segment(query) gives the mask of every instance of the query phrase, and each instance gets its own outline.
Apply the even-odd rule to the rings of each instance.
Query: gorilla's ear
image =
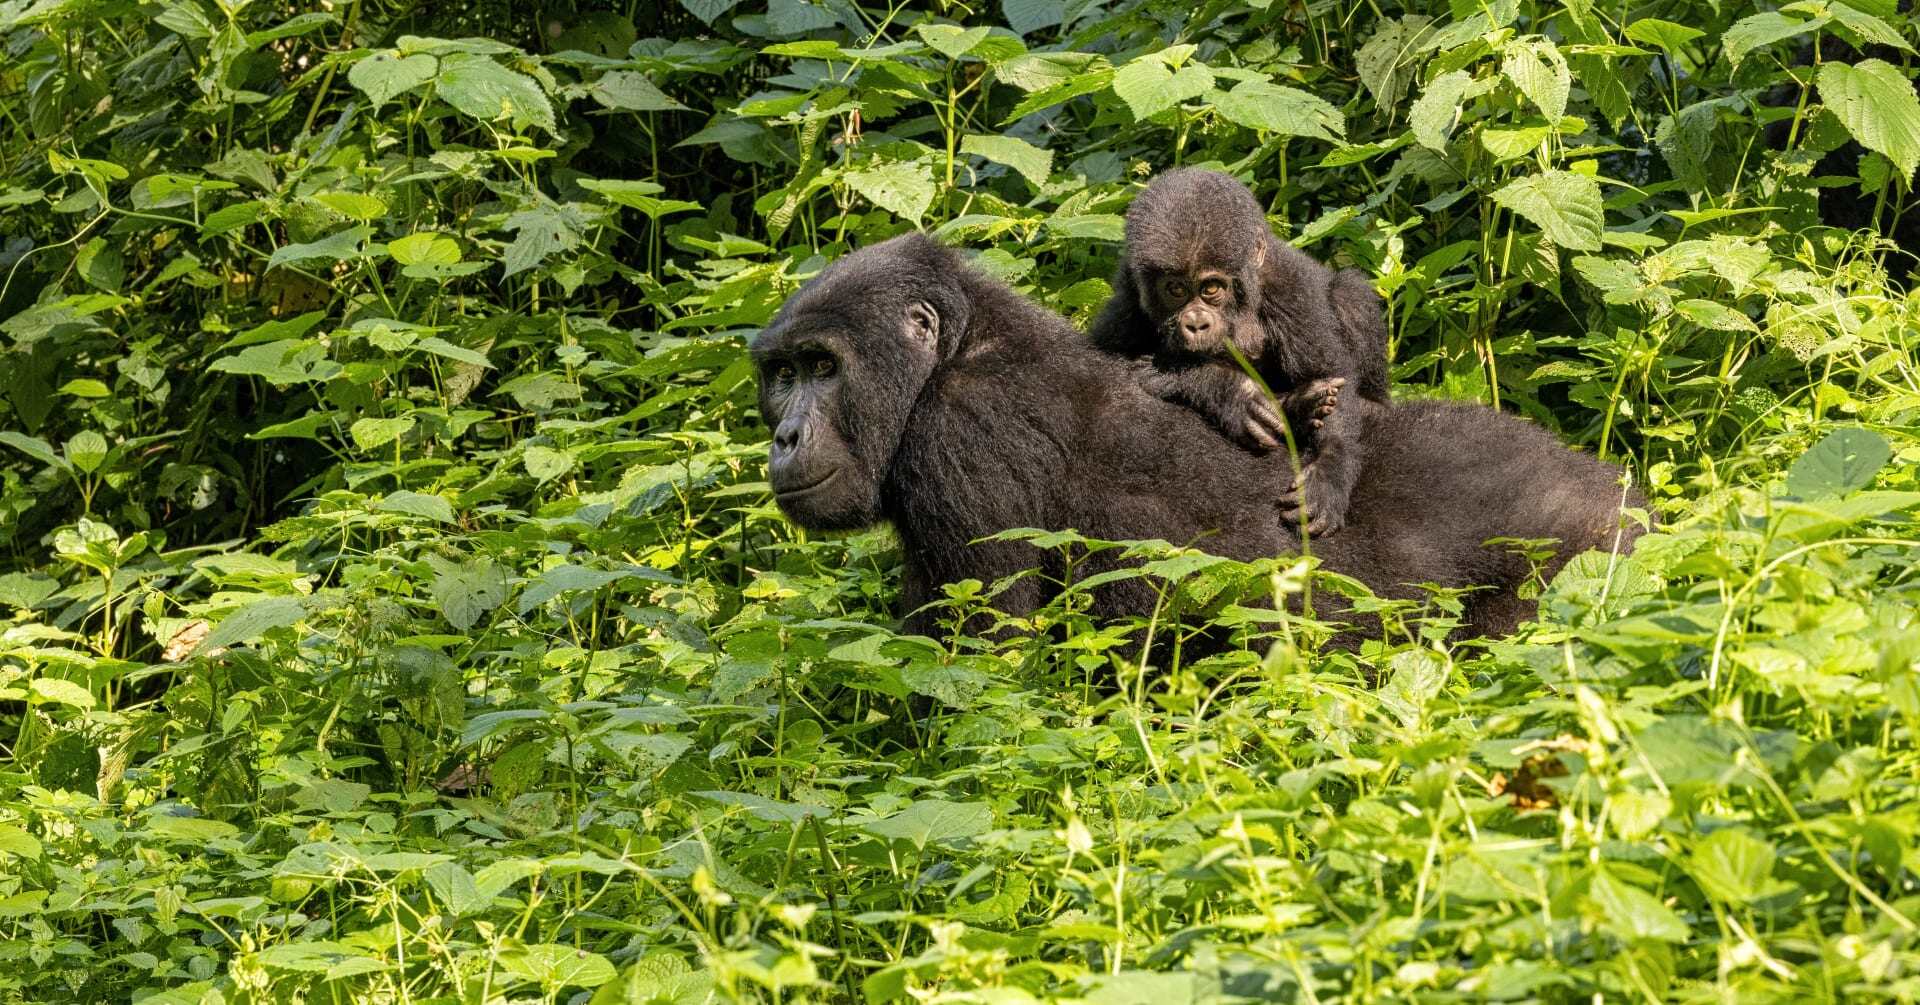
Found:
[[[1263,268],[1267,254],[1267,244],[1274,238],[1269,237],[1264,239],[1256,240],[1251,263],[1251,269],[1257,272]]]
[[[940,317],[934,307],[926,301],[913,301],[906,307],[904,322],[904,329],[909,339],[936,356],[940,356]]]

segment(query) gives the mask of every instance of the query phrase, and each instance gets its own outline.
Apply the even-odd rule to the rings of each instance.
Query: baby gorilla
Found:
[[[1352,270],[1334,271],[1271,234],[1263,210],[1246,186],[1223,173],[1178,168],[1158,176],[1134,201],[1126,216],[1126,243],[1113,294],[1089,332],[1095,345],[1108,353],[1151,362],[1143,377],[1149,392],[1193,409],[1244,446],[1263,451],[1276,449],[1291,429],[1305,465],[1280,502],[1289,519],[1305,518],[1309,534],[1328,534],[1345,524],[1350,496],[1360,473],[1360,420],[1353,409],[1338,407],[1343,392],[1387,405],[1386,330],[1378,296],[1364,276]],[[1247,359],[1280,400],[1279,412],[1232,358],[1235,350]]]

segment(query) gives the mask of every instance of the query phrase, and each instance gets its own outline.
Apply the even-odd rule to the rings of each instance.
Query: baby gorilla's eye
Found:
[[[1200,289],[1201,295],[1211,301],[1216,301],[1222,297],[1226,291],[1225,283],[1218,279],[1208,279],[1201,284]]]
[[[833,376],[837,369],[837,361],[831,357],[821,357],[814,362],[811,369],[814,376],[823,379]]]
[[[1170,277],[1162,281],[1162,290],[1169,299],[1178,301],[1185,300],[1188,294],[1186,284],[1177,278]]]

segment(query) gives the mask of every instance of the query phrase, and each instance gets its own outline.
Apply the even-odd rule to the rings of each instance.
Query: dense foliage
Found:
[[[1920,154],[1913,21],[1889,0],[1804,0],[1758,11],[1692,0],[1620,5],[1497,0],[1420,8],[1201,0],[1016,0],[861,6],[850,0],[688,0],[607,10],[496,3],[0,0],[0,999],[42,1002],[1191,1002],[1377,1000],[1887,1001],[1920,998],[1920,434],[1920,300],[1908,292],[1911,183]],[[1224,657],[1142,671],[1123,626],[1090,624],[1070,595],[1004,642],[895,636],[896,560],[887,531],[809,540],[772,508],[744,339],[833,255],[919,225],[977,253],[976,263],[1080,321],[1105,297],[1126,201],[1151,172],[1174,163],[1219,165],[1250,181],[1282,234],[1320,257],[1365,268],[1389,298],[1397,393],[1476,399],[1520,412],[1635,472],[1663,525],[1630,559],[1589,556],[1543,590],[1543,621],[1516,639],[1445,645],[1449,598],[1386,612],[1400,630],[1354,657],[1317,651],[1312,626],[1225,604],[1246,645]],[[1244,567],[1154,545],[1143,574],[1206,596],[1297,590],[1304,569],[1289,558]],[[992,605],[992,584],[960,584],[956,611]]]

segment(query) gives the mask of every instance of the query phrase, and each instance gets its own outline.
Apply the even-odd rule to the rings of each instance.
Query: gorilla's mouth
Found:
[[[775,488],[775,495],[777,499],[789,499],[809,493],[824,487],[838,476],[840,469],[834,469],[822,477],[804,485],[790,488]]]

